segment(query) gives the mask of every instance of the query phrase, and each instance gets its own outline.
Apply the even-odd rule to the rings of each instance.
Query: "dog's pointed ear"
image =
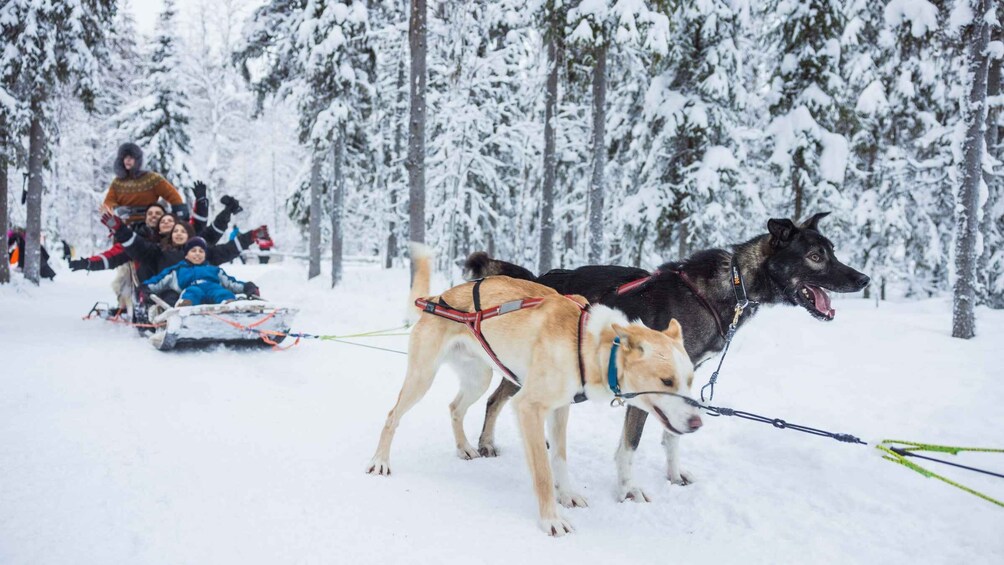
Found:
[[[832,212],[821,212],[814,215],[802,222],[800,228],[803,229],[818,231],[818,224],[820,220],[829,215]]]
[[[769,219],[767,226],[770,237],[770,246],[776,248],[783,247],[788,244],[797,232],[799,230],[790,219]]]
[[[668,327],[663,333],[673,340],[683,343],[682,328],[678,321],[674,317],[669,323]]]

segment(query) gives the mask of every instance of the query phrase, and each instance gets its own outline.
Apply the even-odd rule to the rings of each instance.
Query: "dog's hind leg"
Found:
[[[625,422],[621,439],[615,458],[618,472],[619,501],[631,500],[638,502],[650,502],[652,498],[634,483],[632,467],[633,457],[639,445],[648,412],[628,405],[625,417]]]
[[[492,368],[480,359],[472,356],[455,359],[451,364],[457,372],[460,382],[460,390],[450,405],[451,420],[457,448],[458,457],[468,460],[479,457],[478,451],[468,441],[464,428],[464,418],[469,407],[483,395],[490,384],[492,375]]]
[[[519,386],[504,378],[498,388],[492,393],[487,402],[485,419],[478,445],[480,454],[485,457],[495,457],[498,453],[494,443],[494,433],[498,418],[506,403],[519,391]]]
[[[588,506],[585,498],[570,489],[570,482],[567,469],[567,426],[569,414],[569,406],[564,406],[553,411],[548,419],[549,427],[548,436],[551,440],[551,465],[554,475],[556,493],[558,502],[568,508]]]
[[[533,484],[539,507],[539,525],[545,533],[554,536],[561,536],[574,530],[570,524],[559,515],[555,497],[554,480],[548,458],[544,430],[544,421],[547,409],[538,403],[529,401],[525,398],[518,398],[513,403],[518,417],[528,464],[530,468]]]
[[[679,446],[680,436],[673,434],[668,431],[664,431],[662,441],[665,450],[667,465],[667,478],[671,483],[679,485],[688,485],[695,481],[693,476],[689,473],[680,469],[679,460]]]
[[[402,417],[411,408],[427,393],[433,381],[439,365],[443,336],[433,328],[416,325],[410,340],[408,366],[406,376],[396,404],[388,414],[376,451],[367,468],[367,474],[390,475],[389,456],[391,444],[396,430]]]

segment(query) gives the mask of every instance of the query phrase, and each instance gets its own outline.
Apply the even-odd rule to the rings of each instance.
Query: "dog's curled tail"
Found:
[[[514,264],[492,258],[486,253],[482,251],[477,251],[468,256],[463,266],[463,276],[465,280],[472,281],[495,275],[503,275],[523,280],[536,281],[536,277],[529,270]]]
[[[411,286],[405,319],[409,325],[413,324],[418,320],[420,312],[414,303],[417,299],[429,296],[430,291],[432,262],[434,254],[432,248],[419,242],[409,242],[412,275]]]

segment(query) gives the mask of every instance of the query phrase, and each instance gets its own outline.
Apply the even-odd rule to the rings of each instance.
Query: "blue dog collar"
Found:
[[[615,336],[611,349],[608,364],[607,380],[609,388],[614,392],[615,396],[621,396],[620,386],[619,388],[616,362],[616,355],[620,345],[620,341],[619,336]]]

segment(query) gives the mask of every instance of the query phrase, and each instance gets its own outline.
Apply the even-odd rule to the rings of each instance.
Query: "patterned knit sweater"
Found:
[[[162,197],[173,206],[182,204],[184,200],[175,187],[158,173],[147,171],[138,177],[125,179],[115,178],[109,188],[103,204],[111,210],[121,206],[144,208],[157,202]]]

